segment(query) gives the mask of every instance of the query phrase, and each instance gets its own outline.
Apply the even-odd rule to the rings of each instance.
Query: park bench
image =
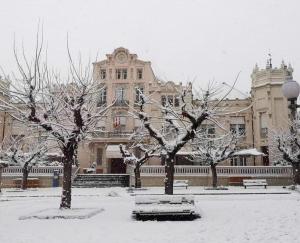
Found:
[[[144,219],[148,217],[152,218],[169,217],[187,217],[191,219],[195,218],[199,216],[196,210],[194,200],[194,196],[170,195],[140,195],[135,197],[135,207],[132,213],[136,219]]]
[[[36,188],[40,186],[40,183],[39,178],[28,178],[27,181],[27,188]],[[21,188],[22,182],[22,178],[15,178],[17,179],[13,179],[14,187],[19,188]]]
[[[188,180],[174,180],[173,187],[178,187],[176,188],[181,187],[185,187],[187,190],[188,186]]]
[[[244,179],[243,181],[243,185],[245,189],[250,186],[264,186],[264,188],[266,188],[268,184],[267,185],[267,180],[265,179]]]

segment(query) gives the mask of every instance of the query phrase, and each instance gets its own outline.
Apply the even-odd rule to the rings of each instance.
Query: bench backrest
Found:
[[[136,204],[186,204],[184,203],[194,204],[194,196],[187,196],[169,195],[154,195],[150,196],[145,195],[141,196],[136,196],[135,201]]]
[[[188,184],[188,180],[174,180],[174,184]]]
[[[267,180],[265,179],[244,179],[243,182],[244,186],[245,184],[250,185],[254,184],[252,185],[259,184],[267,184]]]

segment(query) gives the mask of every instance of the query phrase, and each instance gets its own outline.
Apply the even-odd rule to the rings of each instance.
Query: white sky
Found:
[[[161,79],[185,82],[195,80],[200,85],[212,80],[223,82],[232,83],[238,72],[242,72],[236,88],[245,91],[249,91],[250,85],[250,75],[255,64],[258,63],[260,67],[265,67],[268,51],[272,53],[274,66],[279,66],[282,59],[291,63],[295,70],[294,78],[300,82],[300,27],[299,1],[285,0],[218,0],[146,0],[87,0],[83,1],[67,0],[14,0],[6,1],[2,0],[0,7],[0,28],[1,34],[0,57],[0,64],[7,73],[15,68],[13,56],[13,40],[15,34],[18,47],[24,43],[26,51],[30,52],[34,45],[37,28],[39,19],[43,24],[44,38],[47,45],[49,63],[62,71],[66,71],[66,37],[68,32],[72,54],[76,57],[79,52],[84,56],[94,59],[98,52],[98,59],[104,59],[106,53],[111,53],[115,48],[122,46],[137,54],[140,59],[151,61],[156,75]]]

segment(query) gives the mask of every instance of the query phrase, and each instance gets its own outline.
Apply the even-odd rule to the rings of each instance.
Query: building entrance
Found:
[[[126,172],[126,165],[124,163],[122,158],[112,158],[111,161],[111,172],[109,173],[116,174],[125,174]]]

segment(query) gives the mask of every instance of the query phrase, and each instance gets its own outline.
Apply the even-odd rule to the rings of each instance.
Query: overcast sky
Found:
[[[250,75],[255,63],[264,68],[269,51],[273,54],[273,66],[279,66],[283,59],[294,67],[294,79],[300,81],[300,26],[299,1],[285,0],[209,0],[205,1],[199,0],[89,0],[82,1],[68,0],[2,0],[0,8],[0,29],[1,33],[0,58],[0,64],[8,73],[15,68],[13,56],[13,45],[14,35],[19,48],[23,42],[26,50],[29,54],[34,45],[38,22],[43,23],[44,38],[47,46],[49,63],[62,71],[66,71],[66,41],[68,32],[71,50],[75,58],[80,51],[85,58],[90,57],[94,60],[98,54],[98,60],[104,59],[106,53],[110,53],[116,48],[122,46],[137,54],[140,59],[151,61],[156,76],[164,80],[172,80],[178,82],[184,82],[194,80],[198,85],[202,85],[208,81],[213,80],[220,82],[232,83],[238,72],[242,71],[236,88],[248,92],[250,88]]]

